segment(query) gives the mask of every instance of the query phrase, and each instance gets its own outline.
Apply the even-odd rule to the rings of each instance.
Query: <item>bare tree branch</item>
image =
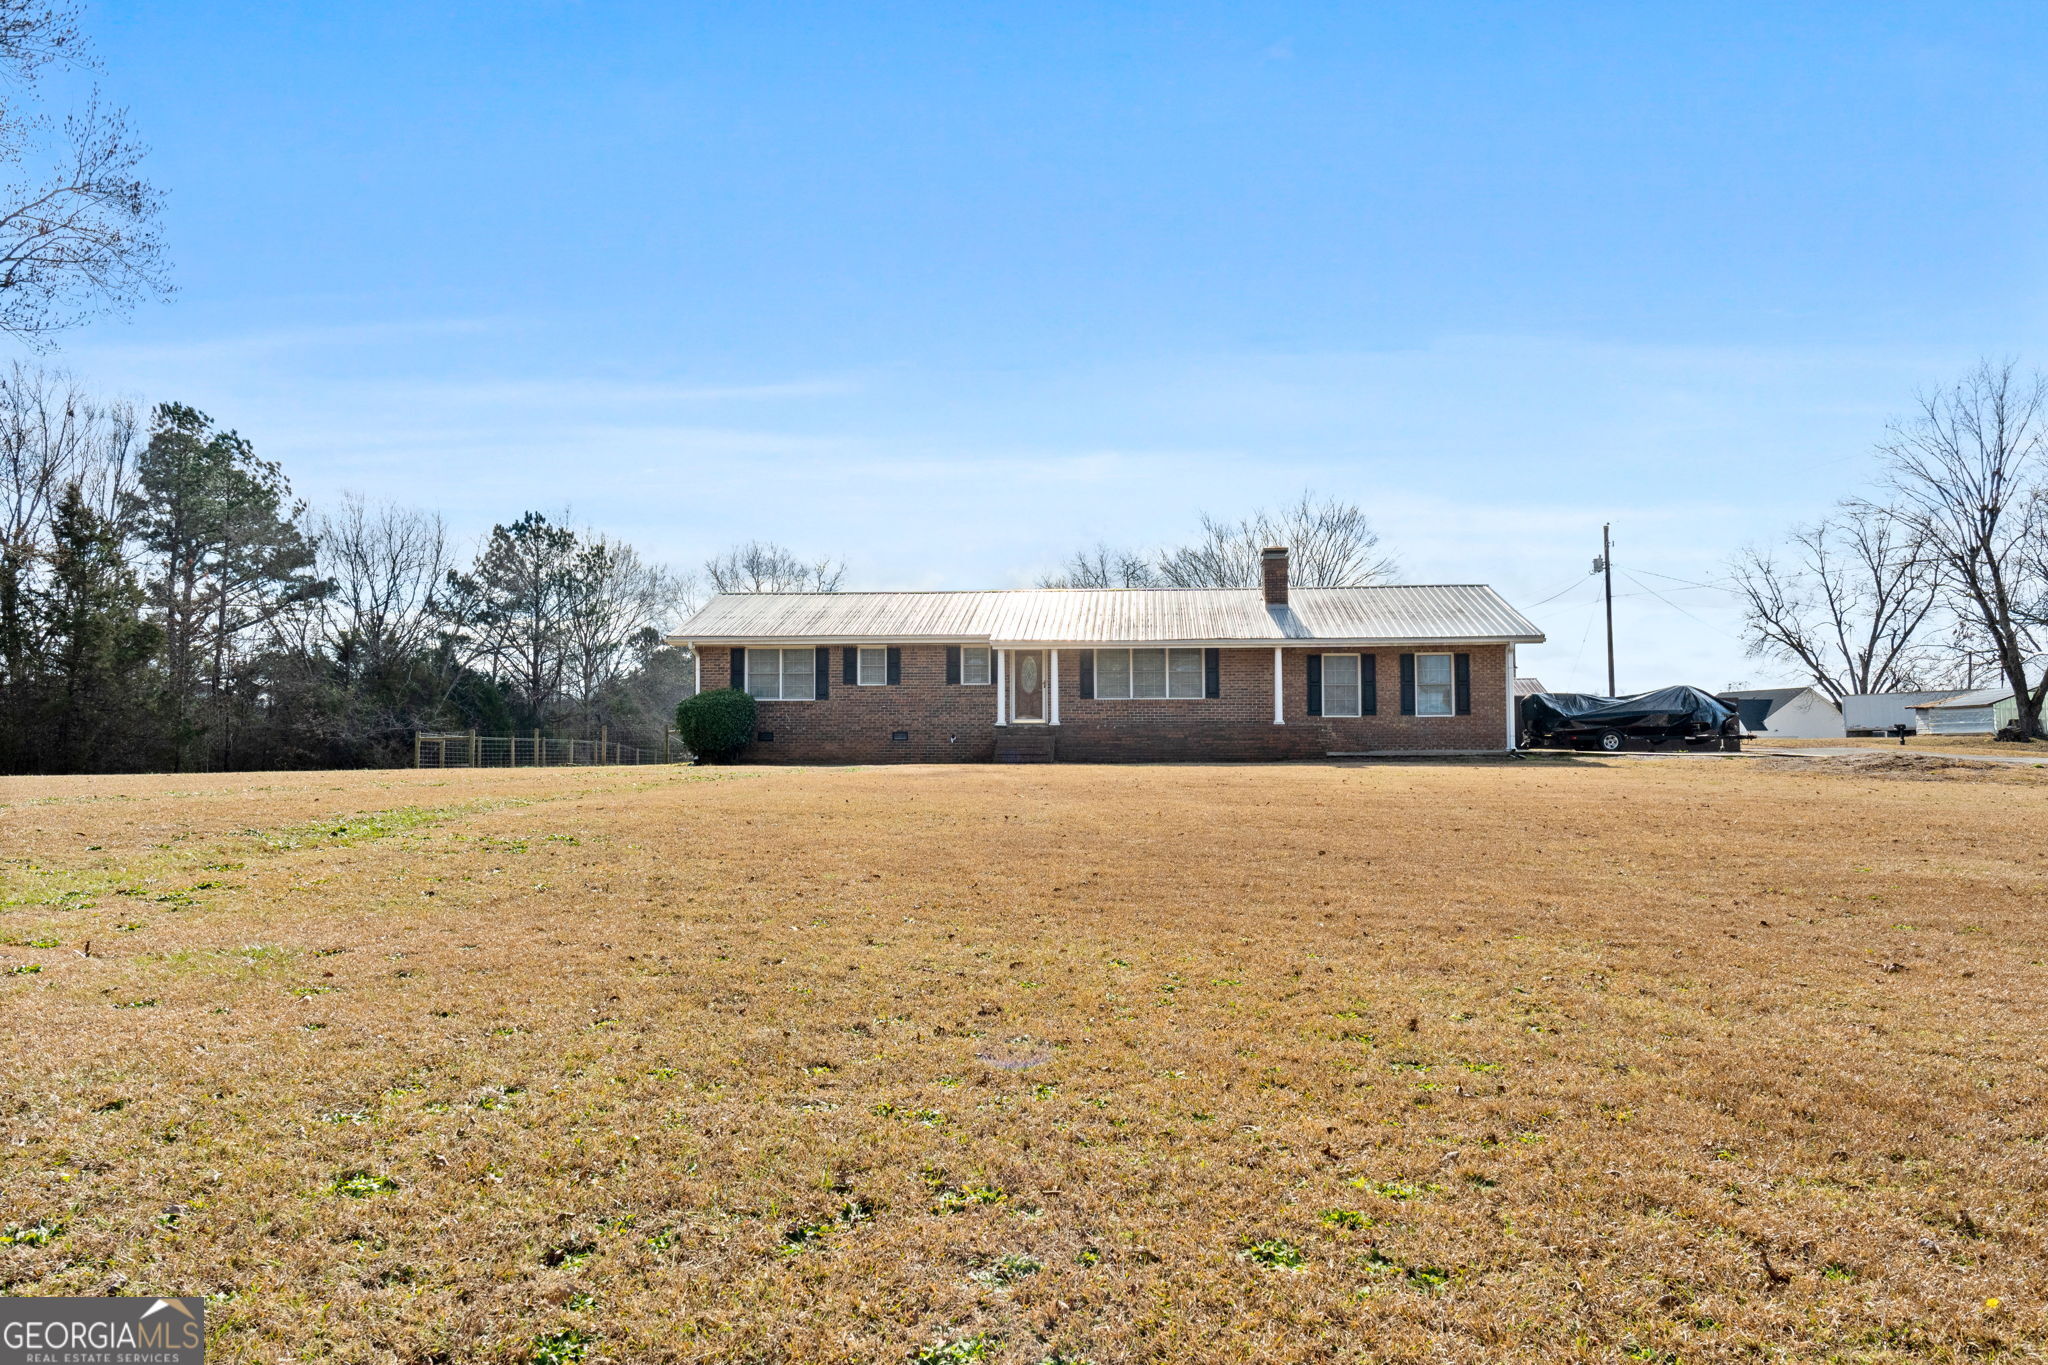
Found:
[[[1746,549],[1729,566],[1744,608],[1746,641],[1752,656],[1797,663],[1815,685],[1838,702],[1846,695],[1913,689],[1928,684],[1941,665],[1930,642],[1939,594],[1936,573],[1912,527],[1885,508],[1852,502],[1827,521],[1792,531],[1786,560],[1768,550]]]
[[[1951,388],[1923,397],[1918,413],[1894,426],[1883,446],[1897,513],[1921,542],[1956,610],[1987,643],[2015,696],[2022,733],[2040,737],[2042,705],[2048,697],[2048,677],[2030,679],[2028,665],[2044,644],[2042,604],[2048,592],[2048,516],[2043,516],[2044,463],[2048,463],[2048,377],[2018,375],[2012,362],[1995,365],[1986,360]]]
[[[0,330],[37,345],[52,334],[102,314],[126,310],[140,298],[168,292],[157,222],[163,196],[138,174],[146,149],[130,132],[124,111],[103,106],[96,90],[83,106],[60,120],[23,112],[19,100],[0,101],[0,164],[11,172],[0,192]],[[39,4],[31,0],[0,0],[0,73],[12,75],[19,89],[32,90],[45,66],[92,66],[71,7]]]
[[[780,545],[750,540],[706,561],[704,571],[715,593],[784,593],[837,591],[845,574],[845,563],[827,558],[807,562]]]

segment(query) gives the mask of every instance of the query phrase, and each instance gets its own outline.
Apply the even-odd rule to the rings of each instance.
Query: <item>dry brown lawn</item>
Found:
[[[1751,749],[1836,747],[1898,749],[1959,753],[1980,753],[2005,758],[2029,758],[2048,764],[2048,742],[2037,741],[2027,744],[1999,741],[1989,735],[1912,735],[1906,736],[1906,745],[1901,746],[1895,738],[1865,737],[1803,739],[1779,739],[1757,738],[1744,742]]]
[[[1581,759],[1494,765],[486,772],[13,780],[0,783],[0,1236],[0,1293],[206,1293],[217,1361],[1043,1362],[2039,1359],[2048,1328],[2042,1036],[2048,1005],[2048,774],[1946,770],[1931,781],[1765,761]]]

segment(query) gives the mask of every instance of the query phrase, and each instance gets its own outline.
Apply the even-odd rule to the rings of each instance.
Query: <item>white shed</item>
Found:
[[[1912,730],[1918,727],[1919,713],[1912,709],[1925,703],[1941,701],[1956,695],[1955,688],[1925,691],[1907,691],[1851,695],[1843,699],[1842,710],[1845,729],[1850,734],[1884,734],[1900,724]]]
[[[2006,703],[2010,714],[2012,693],[2010,687],[1993,687],[1948,694],[1933,701],[1918,704],[1910,708],[1916,715],[1918,732],[1925,734],[1993,734],[2001,720],[1998,714],[1999,703]]]
[[[1730,690],[1715,695],[1737,708],[1744,728],[1756,736],[1774,739],[1837,738],[1845,734],[1842,711],[1830,699],[1813,687]]]

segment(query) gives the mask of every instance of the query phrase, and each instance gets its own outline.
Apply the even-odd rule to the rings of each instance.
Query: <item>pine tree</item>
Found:
[[[91,508],[77,485],[67,487],[51,523],[53,549],[38,611],[43,627],[38,711],[43,750],[38,767],[58,773],[148,767],[153,733],[149,701],[153,677],[149,666],[162,640],[159,629],[141,618],[144,595],[124,554],[119,528]]]
[[[130,504],[138,538],[157,561],[147,585],[150,606],[163,632],[168,716],[180,768],[196,767],[206,738],[206,751],[218,766],[233,766],[231,721],[236,677],[249,632],[274,624],[285,612],[320,597],[328,586],[314,576],[315,546],[298,524],[304,505],[291,500],[289,484],[276,464],[258,459],[249,443],[233,431],[216,431],[207,416],[179,403],[158,406],[151,438],[138,460],[139,493]]]

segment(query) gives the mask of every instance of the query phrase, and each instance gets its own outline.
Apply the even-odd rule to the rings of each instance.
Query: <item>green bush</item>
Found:
[[[735,755],[752,739],[757,717],[756,701],[746,692],[735,689],[719,689],[702,692],[684,700],[677,708],[676,721],[679,737],[684,746],[701,761],[718,761]]]

